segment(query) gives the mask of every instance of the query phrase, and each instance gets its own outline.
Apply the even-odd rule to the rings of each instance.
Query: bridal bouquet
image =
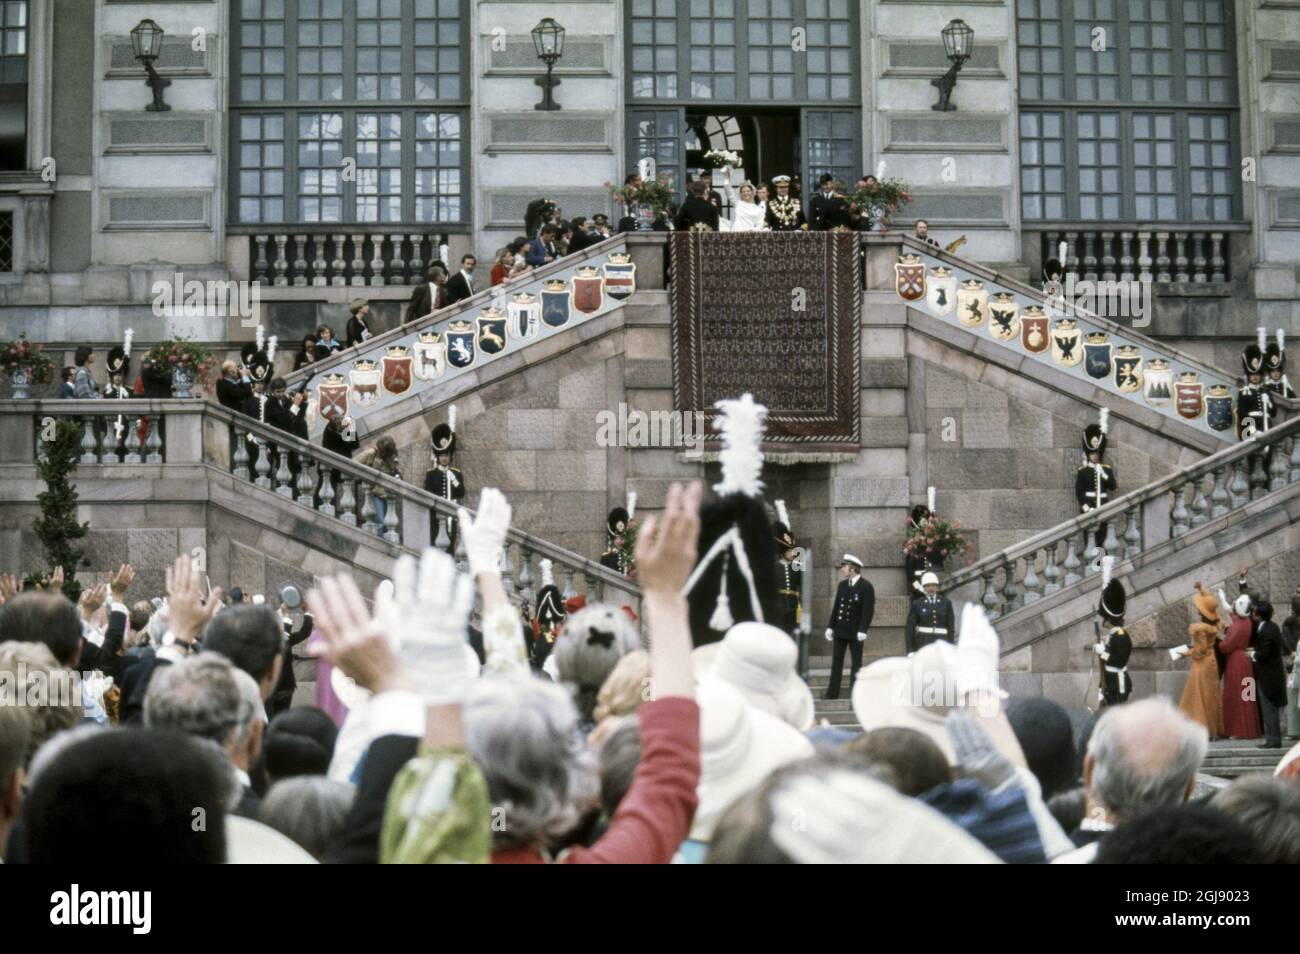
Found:
[[[740,159],[737,153],[725,150],[710,150],[703,155],[704,162],[711,168],[716,169],[726,167],[738,167],[740,164]]]

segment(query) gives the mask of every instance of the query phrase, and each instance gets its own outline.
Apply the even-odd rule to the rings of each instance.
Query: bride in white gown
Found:
[[[732,217],[728,225],[727,231],[736,232],[759,231],[767,230],[764,207],[756,201],[756,189],[750,182],[741,183],[738,200],[733,190],[728,173],[722,178],[728,199],[732,206]]]

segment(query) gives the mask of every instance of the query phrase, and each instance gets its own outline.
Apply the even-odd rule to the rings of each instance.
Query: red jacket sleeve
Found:
[[[1221,651],[1226,655],[1246,649],[1250,641],[1252,630],[1251,620],[1246,619],[1237,619],[1230,624],[1224,637],[1220,644]]]
[[[688,835],[696,808],[700,766],[699,706],[691,699],[672,697],[646,703],[638,709],[643,754],[632,783],[614,816],[606,833],[590,848],[575,848],[562,859],[563,863],[590,864],[668,864]]]

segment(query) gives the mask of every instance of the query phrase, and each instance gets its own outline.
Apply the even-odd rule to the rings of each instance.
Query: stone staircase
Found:
[[[1227,779],[1248,775],[1271,775],[1285,753],[1296,740],[1284,739],[1282,749],[1265,749],[1254,743],[1264,741],[1260,740],[1224,740],[1211,743],[1209,751],[1201,770],[1204,774]]]

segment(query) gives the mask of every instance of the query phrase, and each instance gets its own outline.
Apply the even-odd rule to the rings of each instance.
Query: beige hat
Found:
[[[316,859],[298,844],[279,832],[264,824],[250,819],[232,814],[227,816],[225,821],[226,847],[226,864],[317,864]]]
[[[796,671],[798,651],[794,641],[783,631],[769,624],[749,621],[733,625],[720,644],[708,672],[739,690],[750,705],[777,717],[801,731],[807,731],[813,725],[814,705],[811,690]]]
[[[749,705],[737,689],[710,675],[702,680],[697,689],[697,701],[700,707],[701,771],[698,789],[698,804],[690,835],[692,840],[709,841],[720,817],[737,799],[755,789],[774,769],[813,755],[813,746],[804,735],[779,719]]]

